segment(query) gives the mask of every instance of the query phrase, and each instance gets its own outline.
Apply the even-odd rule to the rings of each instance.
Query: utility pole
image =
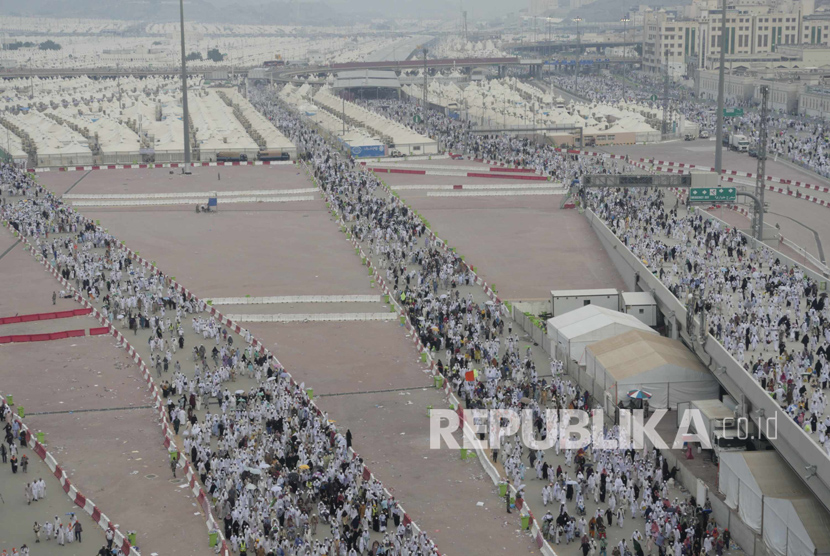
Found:
[[[345,91],[341,91],[342,109],[343,134],[344,138],[346,134],[346,126],[345,105]]]
[[[577,49],[575,69],[575,93],[579,95],[578,86],[578,82],[580,66],[581,47],[581,43],[579,31],[579,24],[582,20],[579,16],[573,20],[576,22],[577,30]]]
[[[187,96],[187,83],[186,62],[185,39],[184,19],[183,8],[183,0],[180,0],[180,15],[181,37],[181,79],[183,116],[184,148],[184,161],[183,174],[191,163],[189,129],[189,118]]]
[[[424,74],[423,94],[422,121],[426,127],[427,105],[427,82],[428,78],[427,65],[427,59],[428,49],[425,47],[423,48]]]
[[[727,0],[723,0],[722,11],[720,41],[720,52],[718,90],[718,104],[716,118],[716,139],[715,162],[715,171],[720,177],[722,170],[723,128],[724,92],[725,79],[724,75],[725,65],[725,56],[727,44],[726,25]]]
[[[756,207],[753,216],[752,224],[754,235],[758,241],[763,241],[764,217],[765,170],[765,166],[767,155],[768,129],[768,121],[769,109],[768,105],[769,87],[765,85],[760,86],[761,102],[761,109],[759,125],[758,145],[757,152],[757,170],[755,192],[757,198]]]
[[[624,44],[623,63],[623,101],[626,97],[626,86],[627,70],[626,66],[627,54],[627,24],[630,20],[629,18],[624,16],[621,20],[624,26],[624,35],[623,40]]]
[[[666,49],[665,54],[666,59],[665,64],[664,87],[663,109],[662,128],[663,140],[668,133],[669,133],[668,128],[669,97],[669,51]]]

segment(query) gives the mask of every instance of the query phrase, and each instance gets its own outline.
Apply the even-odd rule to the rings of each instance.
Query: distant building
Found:
[[[725,43],[727,57],[755,57],[753,61],[775,65],[780,60],[774,57],[780,47],[805,45],[830,46],[830,15],[814,14],[814,0],[729,0],[727,4]],[[721,48],[722,0],[696,0],[692,5],[675,12],[665,10],[645,12],[643,19],[643,64],[645,69],[656,72],[663,71],[667,64],[672,75],[689,74],[694,68],[717,69]],[[773,55],[768,61],[758,55]]]

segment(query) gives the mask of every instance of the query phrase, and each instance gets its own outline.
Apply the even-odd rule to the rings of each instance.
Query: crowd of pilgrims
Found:
[[[768,121],[769,135],[768,152],[771,157],[780,157],[801,165],[824,177],[830,176],[830,131],[824,118],[793,115],[772,109]],[[552,77],[553,84],[563,90],[574,92],[594,103],[618,105],[624,97],[630,101],[662,108],[662,100],[655,102],[649,100],[655,91],[663,91],[662,77],[658,78],[641,72],[630,76],[583,74],[578,79],[572,74],[557,74]],[[717,122],[716,105],[712,100],[695,99],[690,90],[673,81],[670,86],[671,109],[683,114],[687,121],[698,124],[700,130],[706,130],[714,138]],[[740,102],[733,99],[727,99],[726,106],[742,106],[747,108],[742,116],[727,118],[724,123],[724,132],[745,134],[753,148],[758,142],[760,116],[757,100]]]
[[[830,339],[829,303],[817,284],[797,266],[790,267],[774,257],[770,249],[753,250],[747,244],[747,238],[735,228],[722,228],[718,222],[704,218],[699,212],[680,215],[677,206],[667,207],[663,192],[635,193],[631,190],[603,190],[592,194],[591,202],[597,213],[633,252],[649,262],[653,270],[681,301],[696,290],[706,292],[698,304],[712,314],[708,321],[710,331],[779,403],[791,418],[816,438],[830,456],[830,415],[824,416],[827,405],[826,389],[830,386],[830,369],[827,364]],[[445,128],[453,128],[460,142],[454,146],[459,153],[474,154],[483,151],[494,153],[493,159],[509,163],[522,163],[546,173],[548,168],[564,167],[565,171],[552,175],[566,182],[585,173],[616,173],[633,170],[629,164],[601,158],[565,156],[516,138],[489,138],[470,133],[466,123],[443,117],[437,117],[425,124],[408,124],[422,132],[442,134]],[[398,101],[370,101],[368,106],[400,122],[411,121],[412,104]],[[502,156],[503,144],[522,142],[521,156]],[[786,116],[775,116],[783,126],[805,126],[804,122],[788,121]],[[540,158],[560,160],[545,166],[539,162]],[[661,233],[673,240],[671,246],[658,238]],[[481,147],[489,140],[494,146]]]
[[[331,198],[351,230],[377,260],[379,268],[413,324],[422,343],[437,355],[437,367],[467,409],[532,409],[536,438],[545,439],[544,409],[591,409],[597,403],[563,374],[563,363],[553,359],[549,377],[540,377],[529,347],[523,350],[509,320],[503,317],[503,307],[489,302],[477,302],[472,294],[475,277],[457,254],[432,242],[422,221],[397,197],[387,194],[375,176],[329,147],[270,94],[260,90],[252,93],[252,103],[294,141],[308,148],[315,178]],[[527,470],[535,470],[536,478],[546,484],[541,491],[541,502],[555,506],[556,513],[549,511],[540,522],[543,535],[554,544],[574,542],[586,554],[641,555],[654,549],[660,554],[722,554],[729,545],[729,535],[707,519],[710,512],[692,498],[682,502],[668,496],[674,473],[658,450],[644,451],[621,448],[596,451],[590,443],[582,449],[563,449],[565,468],[552,466],[553,454],[529,449],[518,440],[492,453],[517,491],[517,498],[525,498]],[[583,171],[620,172],[628,169],[624,163],[610,159],[593,161],[554,153],[519,139],[497,137],[485,138],[465,133],[464,124],[431,113],[426,125],[434,134],[452,130],[447,136],[458,137],[458,148],[468,152],[478,149],[497,159],[502,152],[511,159],[576,176]],[[615,521],[620,528],[626,518],[643,520],[643,529],[609,548],[607,530]],[[413,121],[407,103],[376,101],[369,105],[402,122]],[[605,508],[586,516],[585,496],[590,496]],[[617,438],[617,428],[606,430],[607,438]],[[465,137],[474,140],[473,147],[463,143]],[[560,456],[560,444],[555,443],[556,458]]]
[[[806,432],[813,434],[830,456],[830,415],[824,416],[827,405],[826,389],[830,386],[830,369],[827,362],[830,333],[828,294],[819,291],[819,285],[797,265],[790,266],[783,262],[768,248],[753,249],[744,235],[734,228],[722,226],[718,221],[704,218],[701,212],[679,212],[676,201],[667,203],[662,191],[607,190],[590,194],[589,200],[595,211],[630,250],[645,262],[679,300],[686,302],[691,297],[695,313],[706,312],[707,328],[779,404]]]
[[[163,274],[135,265],[112,237],[91,224],[21,173],[4,165],[2,174],[25,199],[4,204],[1,214],[90,299],[98,300],[113,319],[150,331],[151,365],[166,367],[177,349],[183,349],[185,318],[212,348],[192,346],[195,374],[189,379],[177,366],[172,383],[163,384],[173,425],[185,424],[185,449],[216,504],[217,513],[234,548],[284,555],[435,554],[435,549],[424,533],[416,534],[378,482],[362,481],[362,463],[350,456],[348,440],[311,406],[301,386],[288,383],[287,374],[248,345],[233,346],[233,335],[200,314],[206,307],[175,290]],[[250,92],[252,103],[298,146],[299,151],[355,236],[370,250],[423,342],[438,355],[438,368],[467,408],[531,408],[537,437],[544,439],[543,413],[546,408],[591,409],[596,402],[563,375],[561,362],[552,361],[550,378],[541,377],[529,349],[523,351],[502,306],[473,299],[474,276],[458,255],[433,243],[422,221],[397,197],[386,194],[376,178],[332,147],[266,89]],[[787,268],[767,250],[750,250],[743,235],[694,214],[683,214],[665,205],[662,193],[605,190],[590,197],[593,208],[637,255],[644,258],[680,300],[693,291],[705,291],[698,305],[710,312],[711,331],[808,431],[816,432],[827,449],[830,419],[822,419],[828,376],[825,347],[830,339],[824,294],[797,268]],[[705,505],[668,497],[673,473],[659,451],[585,448],[564,450],[565,470],[548,463],[552,455],[514,443],[493,454],[523,498],[528,468],[543,482],[542,503],[557,508],[542,518],[543,533],[554,543],[578,542],[585,555],[607,551],[608,528],[627,519],[644,519],[644,528],[611,548],[612,554],[640,554],[657,546],[658,554],[719,554],[730,546],[728,536],[708,520]],[[565,155],[516,137],[475,135],[461,122],[432,113],[426,122],[409,126],[444,139],[449,150],[531,167],[566,182],[586,173],[631,171],[629,164],[616,160]],[[398,121],[412,122],[412,104],[377,100],[370,107]],[[258,380],[244,395],[231,394],[226,384],[239,373]],[[198,418],[203,399],[217,399],[218,409]],[[586,496],[606,506],[586,515]],[[803,350],[787,349],[786,339],[801,341]],[[671,246],[658,239],[658,232],[679,241]],[[370,530],[386,534],[371,546]],[[328,527],[329,535],[319,541],[317,526]],[[605,435],[616,438],[614,427]]]
[[[152,355],[150,365],[168,365],[172,354],[185,347],[183,330],[189,316],[192,328],[214,347],[193,346],[195,373],[190,379],[177,368],[172,381],[161,385],[168,400],[168,411],[176,429],[184,422],[184,448],[214,504],[215,513],[233,550],[242,554],[304,556],[376,554],[408,556],[437,554],[437,549],[425,533],[416,531],[397,504],[376,479],[365,479],[362,460],[353,456],[347,437],[336,430],[325,413],[317,413],[301,384],[290,384],[289,375],[270,358],[246,346],[233,346],[233,336],[204,314],[205,305],[175,289],[166,275],[136,263],[112,236],[99,229],[16,167],[2,165],[0,176],[19,195],[5,196],[0,216],[33,244],[36,252],[44,257],[85,296],[115,321],[128,322],[136,335],[139,326],[147,334]],[[242,394],[230,393],[228,383],[237,372],[262,379]],[[215,401],[200,420],[197,413],[204,400]],[[250,343],[251,335],[245,331],[242,338]]]

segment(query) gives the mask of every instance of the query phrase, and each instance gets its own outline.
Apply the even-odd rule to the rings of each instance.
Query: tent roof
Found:
[[[645,373],[667,365],[671,365],[708,374],[709,372],[700,362],[681,342],[640,330],[634,330],[594,343],[587,348],[600,364],[618,381]]]
[[[784,460],[777,453],[770,451],[754,451],[740,453],[764,496],[791,500],[807,498],[811,498],[812,494]]]
[[[656,335],[654,331],[634,316],[591,304],[547,320],[548,324],[563,336],[570,339],[575,338],[590,331],[599,329],[612,324],[619,324]]]

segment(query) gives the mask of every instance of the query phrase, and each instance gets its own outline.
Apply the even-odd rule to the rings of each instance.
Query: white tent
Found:
[[[657,333],[633,316],[594,305],[588,305],[547,320],[547,329],[551,344],[551,353],[566,361],[574,361],[580,365],[585,365],[584,353],[587,346],[596,342],[633,330],[642,330],[656,335]]]
[[[773,451],[753,452],[726,452],[721,455],[719,470],[719,489],[726,497],[725,501],[728,506],[737,510],[742,521],[757,533],[762,535],[765,543],[772,553],[778,556],[804,556],[827,553],[830,549],[830,515],[778,453]]]
[[[719,392],[719,384],[711,372],[681,342],[640,330],[632,330],[626,333],[589,345],[585,353],[587,374],[593,381],[593,396],[598,399],[605,399],[604,393],[609,391],[614,403],[627,400],[627,393],[638,388],[652,394],[649,403],[652,408],[676,408],[677,403],[715,398]]]

